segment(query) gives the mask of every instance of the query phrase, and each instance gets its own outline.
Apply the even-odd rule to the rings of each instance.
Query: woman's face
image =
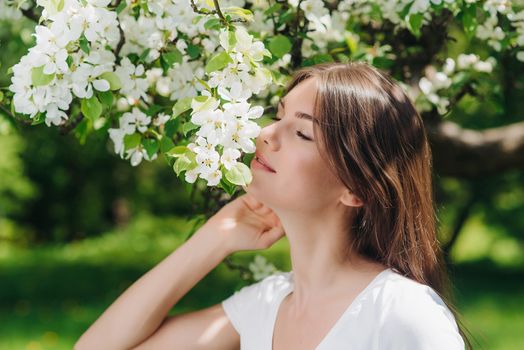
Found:
[[[277,120],[263,128],[256,141],[257,153],[261,154],[276,172],[271,172],[261,169],[254,164],[254,157],[251,166],[253,179],[247,188],[247,192],[253,195],[264,204],[274,210],[318,212],[332,207],[338,200],[344,188],[339,180],[328,169],[327,163],[323,160],[319,147],[319,142],[314,137],[314,121],[302,116],[306,114],[316,119],[313,111],[316,92],[315,78],[310,78],[301,82],[282,98],[278,106]]]

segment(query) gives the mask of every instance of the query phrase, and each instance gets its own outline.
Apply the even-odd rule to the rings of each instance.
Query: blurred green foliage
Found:
[[[114,229],[99,236],[68,244],[56,244],[27,249],[4,245],[0,249],[0,280],[3,287],[0,291],[0,349],[70,349],[73,343],[120,294],[142,275],[182,244],[192,223],[176,217],[162,218],[141,214],[124,229]],[[489,260],[485,259],[472,263],[465,263],[453,266],[450,272],[456,288],[457,306],[477,341],[475,349],[505,350],[520,349],[524,346],[522,334],[524,306],[521,301],[524,297],[524,273],[522,269],[510,268],[500,269]],[[247,283],[240,278],[238,272],[228,269],[225,264],[220,264],[179,301],[170,314],[193,311],[219,303]],[[258,254],[268,258],[280,271],[290,271],[289,243],[285,237],[267,250],[238,252],[230,256],[235,263],[248,263]]]

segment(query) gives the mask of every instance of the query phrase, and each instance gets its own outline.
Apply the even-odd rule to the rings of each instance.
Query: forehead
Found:
[[[284,96],[285,107],[289,108],[288,106],[295,108],[300,108],[300,110],[306,113],[313,114],[314,107],[317,89],[315,78],[311,77],[303,81],[298,84],[290,91]]]

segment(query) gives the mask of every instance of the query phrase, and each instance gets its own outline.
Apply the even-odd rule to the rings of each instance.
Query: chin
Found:
[[[259,201],[263,203],[266,206],[271,208],[272,209],[271,203],[275,201],[268,197],[269,194],[270,196],[272,192],[266,188],[262,188],[257,184],[255,179],[253,179],[253,181],[247,186],[243,186],[244,191],[248,194],[254,197]]]

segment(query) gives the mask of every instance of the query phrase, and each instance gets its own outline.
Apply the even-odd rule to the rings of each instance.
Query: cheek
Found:
[[[333,181],[329,172],[319,159],[312,159],[310,155],[302,157],[298,156],[285,165],[286,172],[279,180],[278,187],[282,190],[285,195],[285,200],[287,205],[303,211],[317,211],[330,205],[334,201]]]

